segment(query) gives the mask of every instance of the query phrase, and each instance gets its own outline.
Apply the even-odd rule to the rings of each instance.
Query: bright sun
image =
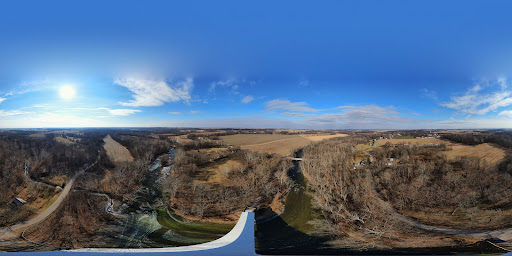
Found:
[[[62,99],[69,100],[75,97],[75,91],[73,87],[68,85],[64,85],[66,86],[62,86],[59,91],[60,96]]]

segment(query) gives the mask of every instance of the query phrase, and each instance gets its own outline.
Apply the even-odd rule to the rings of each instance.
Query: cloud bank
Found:
[[[506,90],[508,86],[505,78],[498,78],[494,84],[477,84],[470,88],[461,96],[451,97],[451,102],[440,103],[441,106],[457,110],[462,113],[481,115],[484,115],[492,111],[496,111],[500,108],[512,105],[512,91]]]
[[[119,78],[114,81],[114,83],[125,87],[134,93],[133,96],[134,99],[127,102],[120,102],[121,105],[126,106],[137,107],[160,106],[167,102],[177,102],[181,101],[186,103],[190,103],[191,96],[190,94],[193,87],[193,79],[189,78],[183,81],[172,83],[174,84],[169,84],[165,81],[161,80],[154,80],[131,78]]]
[[[265,111],[267,112],[271,112],[284,111],[282,110],[293,112],[315,112],[320,111],[320,110],[309,107],[309,104],[305,102],[292,102],[288,100],[284,100],[277,99],[273,100],[272,100],[265,103]]]
[[[111,115],[120,116],[126,116],[137,113],[138,112],[142,112],[141,110],[131,109],[115,109],[103,108],[99,108],[97,109],[107,110]]]

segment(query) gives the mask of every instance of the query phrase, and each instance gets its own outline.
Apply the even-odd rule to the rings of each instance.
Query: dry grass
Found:
[[[273,153],[284,156],[291,154],[294,149],[306,146],[307,145],[312,142],[311,140],[298,136],[294,137],[277,140],[272,141],[264,143],[249,145],[242,146],[241,148],[260,152],[267,153]]]
[[[229,185],[230,180],[227,179],[225,174],[232,171],[236,171],[238,168],[242,167],[242,165],[239,161],[233,160],[229,160],[224,163],[207,169],[205,170],[211,173],[210,174],[207,182],[209,183],[213,183],[217,184],[224,185],[224,186]]]
[[[488,230],[501,229],[510,225],[510,221],[512,218],[512,209],[500,210],[491,209],[494,207],[486,206],[488,207],[464,209],[451,207],[441,207],[433,209],[427,209],[423,211],[403,210],[399,212],[404,215],[412,218],[422,223],[434,226],[468,230]],[[466,211],[474,210],[473,216]]]
[[[39,224],[32,226],[26,230],[24,234],[26,238],[36,242],[58,247],[71,248],[76,248],[93,247],[98,244],[105,244],[101,242],[109,238],[104,235],[105,229],[105,224],[113,218],[104,211],[105,198],[98,196],[93,196],[84,192],[72,192],[55,212]]]
[[[25,187],[16,197],[24,199],[28,202],[24,206],[27,207],[34,211],[34,216],[45,210],[48,207],[55,201],[60,194],[60,191],[40,185],[33,185]]]
[[[470,146],[458,144],[450,144],[452,150],[446,152],[447,158],[451,160],[457,157],[475,157],[484,160],[493,165],[499,163],[505,156],[505,152],[501,149],[493,146],[487,143],[483,143],[485,144],[481,144],[474,146]]]
[[[226,148],[207,148],[205,149],[199,149],[199,152],[202,153],[214,153],[219,152],[223,150],[226,150]]]
[[[109,158],[114,162],[131,162],[134,160],[129,151],[129,150],[113,139],[112,139],[110,135],[107,135],[104,139],[105,144],[104,147],[106,151]]]
[[[449,144],[449,142],[438,139],[432,138],[426,138],[424,139],[382,139],[377,141],[375,145],[376,146],[380,146],[384,145],[388,142],[392,144],[407,144],[416,145],[414,144],[422,145],[431,143],[435,144],[436,143],[442,143]]]
[[[499,163],[505,156],[505,151],[501,149],[491,145],[487,143],[481,144],[474,146],[465,145],[441,140],[433,138],[427,138],[425,139],[384,139],[376,141],[376,146],[381,146],[388,142],[392,144],[405,144],[416,145],[414,144],[422,145],[432,143],[443,143],[447,145],[452,150],[444,151],[444,153],[450,161],[458,157],[474,157],[486,161],[492,165]]]
[[[64,187],[69,180],[71,178],[65,175],[59,175],[59,176],[41,177],[40,179],[45,182],[48,183],[60,186],[60,187]]]
[[[273,153],[285,156],[291,154],[294,149],[306,146],[309,143],[337,137],[342,137],[349,136],[346,134],[339,134],[331,135],[323,133],[323,134],[288,135],[284,134],[239,134],[224,136],[221,137],[222,141],[228,145],[239,146],[243,149],[251,150],[266,153]]]
[[[298,135],[273,134],[236,134],[234,135],[229,135],[220,137],[223,142],[229,145],[238,146],[244,146],[249,145],[260,144],[274,141],[278,140],[294,138],[302,138]]]
[[[76,143],[72,141],[67,139],[60,136],[57,137],[55,137],[55,140],[58,142],[69,145],[74,144]]]
[[[322,140],[334,138],[339,137],[343,137],[350,136],[347,134],[333,134],[335,135],[327,134],[304,134],[299,136],[312,140],[310,141],[322,141]]]
[[[194,141],[192,139],[184,138],[180,138],[176,140],[180,143],[182,143],[184,144],[189,143]]]

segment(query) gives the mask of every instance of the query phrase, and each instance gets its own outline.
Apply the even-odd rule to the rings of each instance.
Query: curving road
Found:
[[[29,162],[26,162],[25,165],[25,180],[28,182],[30,182],[44,186],[54,188],[60,188],[61,191],[63,189],[58,186],[43,182],[34,180],[32,179],[31,178],[29,174]]]
[[[479,239],[495,238],[499,238],[506,241],[512,241],[512,228],[509,228],[497,230],[465,230],[432,226],[420,223],[409,218],[395,211],[389,202],[381,198],[379,193],[375,189],[372,177],[372,173],[368,169],[367,171],[369,172],[367,176],[370,180],[371,188],[376,198],[386,211],[401,221],[413,227],[427,231],[446,234],[455,235],[463,235],[468,236]]]
[[[35,217],[25,222],[17,224],[7,227],[0,229],[0,238],[3,239],[12,238],[17,236],[16,231],[27,228],[44,220],[50,216],[61,204],[70,192],[74,182],[77,178],[79,176],[89,169],[97,164],[100,158],[98,155],[98,159],[94,163],[87,167],[81,170],[74,175],[62,190],[61,194],[59,196],[52,205]]]

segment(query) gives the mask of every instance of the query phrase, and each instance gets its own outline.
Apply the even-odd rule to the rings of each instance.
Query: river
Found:
[[[124,212],[128,216],[128,220],[123,230],[122,235],[126,241],[124,247],[129,248],[139,248],[180,246],[198,244],[208,242],[219,238],[231,230],[234,225],[188,222],[184,220],[165,207],[167,205],[162,199],[161,181],[164,175],[170,175],[170,173],[162,174],[162,163],[161,159],[166,155],[170,155],[168,167],[172,170],[172,164],[174,161],[174,149],[172,148],[168,153],[161,155],[152,163],[148,172],[143,179],[141,187],[137,190],[135,200],[132,201]]]
[[[289,175],[295,183],[285,200],[285,211],[270,221],[263,221],[260,223],[256,223],[256,251],[260,254],[317,254],[320,252],[331,252],[332,250],[326,248],[326,242],[332,239],[332,236],[327,229],[328,226],[321,212],[312,206],[312,197],[308,194],[307,187],[307,182],[302,173],[299,162],[297,160],[294,164],[294,168],[289,171]],[[303,154],[300,152],[296,157],[301,158]]]

